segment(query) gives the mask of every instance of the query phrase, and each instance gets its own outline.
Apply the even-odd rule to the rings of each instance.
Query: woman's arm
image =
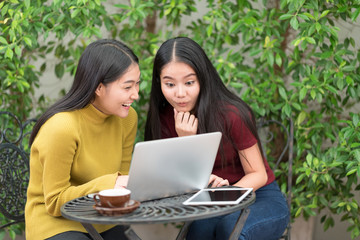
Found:
[[[248,187],[253,188],[254,191],[260,188],[265,185],[268,179],[266,171],[263,160],[258,144],[256,144],[244,150],[237,151],[239,152],[240,161],[244,169],[245,175],[241,180],[234,184],[234,186],[244,187]]]

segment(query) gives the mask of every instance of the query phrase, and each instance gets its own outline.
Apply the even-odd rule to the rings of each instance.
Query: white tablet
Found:
[[[184,205],[224,205],[237,204],[249,194],[253,189],[251,188],[227,188],[221,187],[223,188],[208,188],[200,190],[190,198],[183,202]]]

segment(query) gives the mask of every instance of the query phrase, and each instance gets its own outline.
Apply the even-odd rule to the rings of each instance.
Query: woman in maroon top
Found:
[[[246,222],[239,239],[278,239],[284,231],[289,221],[289,211],[285,200],[277,184],[273,173],[263,155],[260,141],[257,132],[254,115],[250,107],[237,96],[227,89],[216,70],[201,47],[191,39],[183,37],[168,40],[162,44],[155,57],[149,108],[145,131],[145,140],[149,140],[184,136],[218,131],[222,132],[223,136],[209,183],[213,187],[218,187],[230,185],[253,188],[256,193],[256,202],[250,206],[250,214]],[[193,222],[186,239],[228,239],[241,212]]]

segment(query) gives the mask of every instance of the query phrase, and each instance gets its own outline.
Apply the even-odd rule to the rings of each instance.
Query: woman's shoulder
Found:
[[[45,122],[41,128],[49,130],[58,132],[59,131],[65,131],[69,132],[73,131],[78,128],[77,127],[80,121],[79,120],[79,115],[77,110],[73,110],[75,111],[61,112],[57,113],[52,116]]]
[[[73,112],[60,112],[55,114],[48,119],[41,127],[38,134],[39,135],[47,137],[55,136],[59,137],[64,136],[77,136],[79,127],[77,126],[81,123],[79,123],[78,118],[76,111],[71,111]]]
[[[225,103],[223,108],[223,112],[226,118],[239,118],[240,116],[240,111],[238,107],[233,104],[227,103]]]
[[[241,124],[245,122],[253,122],[252,117],[252,110],[247,106],[238,106],[234,104],[225,104],[223,108],[223,113],[222,115],[226,122],[230,122],[232,124]]]
[[[69,111],[59,112],[50,117],[46,122],[46,124],[56,125],[58,124],[62,125],[63,124],[73,124],[77,122],[78,122],[79,115],[77,110],[72,110],[74,111]]]

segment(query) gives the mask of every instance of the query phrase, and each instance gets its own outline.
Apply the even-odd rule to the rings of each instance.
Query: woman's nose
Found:
[[[184,97],[186,94],[186,92],[184,88],[180,86],[177,88],[176,95],[178,97]]]
[[[131,97],[133,100],[137,100],[139,97],[139,88],[135,88],[131,96]]]

